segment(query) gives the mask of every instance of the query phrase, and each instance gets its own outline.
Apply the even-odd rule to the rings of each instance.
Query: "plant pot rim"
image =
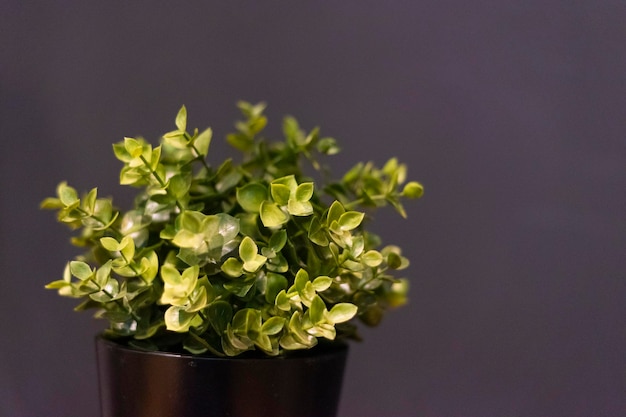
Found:
[[[191,360],[212,361],[239,361],[243,362],[274,361],[278,360],[283,361],[300,360],[314,357],[318,358],[332,355],[349,350],[349,345],[346,341],[340,340],[319,344],[309,349],[287,351],[286,354],[275,356],[266,355],[258,351],[247,352],[237,356],[230,356],[220,357],[207,354],[194,355],[190,353],[184,353],[168,351],[153,351],[136,348],[107,337],[102,332],[95,336],[96,343],[106,345],[111,348],[133,354],[137,354],[164,357],[178,358]]]

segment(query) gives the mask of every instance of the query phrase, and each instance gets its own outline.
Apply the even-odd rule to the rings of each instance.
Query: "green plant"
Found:
[[[389,271],[404,269],[409,264],[397,246],[387,246],[379,250],[380,238],[364,229],[365,209],[391,204],[402,216],[406,215],[401,202],[402,197],[420,198],[423,188],[417,181],[405,183],[406,167],[392,158],[380,170],[371,163],[359,163],[338,180],[317,185],[301,168],[307,160],[312,175],[328,179],[330,174],[316,159],[322,154],[331,155],[340,151],[334,138],[320,137],[318,128],[306,133],[294,118],[286,117],[283,122],[284,141],[271,142],[259,137],[267,122],[263,104],[240,103],[244,118],[226,140],[244,154],[240,164],[228,159],[215,168],[206,161],[212,137],[212,130],[187,132],[187,112],[183,105],[175,118],[176,130],[166,133],[156,148],[141,138],[127,138],[112,146],[116,157],[123,163],[119,183],[140,188],[132,209],[124,212],[115,208],[110,198],[99,198],[96,187],[80,198],[75,189],[63,182],[57,188],[57,197],[44,199],[41,208],[58,210],[58,220],[81,233],[71,241],[86,252],[68,263],[62,278],[47,285],[62,295],[83,300],[75,310],[97,309],[96,317],[109,320],[108,337],[122,338],[139,348],[166,350],[181,346],[190,353],[234,356],[249,350],[260,350],[268,355],[315,346],[320,338],[356,337],[355,317],[370,325],[377,325],[386,309],[406,302],[407,280],[394,278]]]

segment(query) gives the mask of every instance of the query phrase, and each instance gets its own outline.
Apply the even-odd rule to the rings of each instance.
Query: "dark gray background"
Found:
[[[306,2],[250,1],[136,2],[37,1],[5,0],[0,3],[0,140],[0,251],[1,269],[0,416],[5,417],[82,417],[98,415],[92,335],[104,324],[70,311],[74,303],[43,289],[44,284],[59,277],[65,262],[77,252],[66,242],[70,234],[37,206],[64,179],[83,191],[97,184],[104,195],[115,193],[119,165],[111,154],[111,143],[139,133],[153,140],[173,126],[173,117],[181,104],[187,104],[192,126],[215,128],[214,161],[220,160],[227,149],[220,141],[237,115],[234,104],[238,99],[266,100],[274,133],[283,114],[292,112],[307,129],[320,124],[324,133],[340,139],[345,151],[331,162],[340,171],[365,158],[381,163],[395,154],[410,165],[410,176],[426,184],[425,199],[408,205],[409,220],[404,222],[392,213],[378,215],[378,229],[388,241],[400,244],[411,259],[411,305],[390,315],[379,329],[365,332],[366,342],[353,345],[341,408],[341,417],[422,416],[626,416],[626,216],[626,4],[622,1],[368,1]]]

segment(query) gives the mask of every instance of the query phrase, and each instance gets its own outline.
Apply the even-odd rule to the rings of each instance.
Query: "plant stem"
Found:
[[[146,167],[147,167],[152,175],[157,181],[162,188],[168,193],[170,193],[169,189],[166,188],[166,183],[160,177],[156,171],[157,170],[152,170],[151,164],[147,161],[143,155],[139,156]],[[182,213],[183,210],[184,212],[184,208],[180,202],[176,198],[176,205]]]
[[[207,170],[208,171],[210,170],[210,166],[206,163],[205,156],[201,155],[200,153],[195,146],[195,144],[191,143],[192,138],[191,137],[186,131],[184,134],[185,139],[189,142],[190,149],[191,148],[194,152],[197,160],[198,159],[202,163]]]

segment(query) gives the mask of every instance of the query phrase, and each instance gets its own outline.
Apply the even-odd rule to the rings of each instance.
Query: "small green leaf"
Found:
[[[274,303],[276,300],[279,293],[287,288],[288,282],[286,278],[282,275],[270,272],[267,275],[266,287],[265,292],[265,298],[268,303]]]
[[[241,259],[245,262],[251,261],[255,259],[255,257],[258,253],[258,248],[254,241],[250,237],[246,236],[243,239],[239,247],[239,254]]]
[[[56,280],[45,285],[45,288],[48,289],[60,289],[69,286],[70,284],[63,280]]]
[[[375,267],[379,266],[382,262],[383,261],[383,257],[381,253],[375,250],[370,250],[361,255],[361,259],[367,266],[371,267]]]
[[[229,323],[231,322],[233,314],[232,307],[227,301],[219,300],[215,301],[208,306],[206,310],[206,314],[208,318],[211,325],[217,334],[223,334],[226,330]]]
[[[83,200],[83,208],[89,215],[93,215],[96,207],[97,194],[97,190],[98,189],[94,188],[87,194]]]
[[[288,211],[291,215],[298,216],[307,216],[313,214],[313,208],[311,203],[307,201],[301,202],[303,201],[298,201],[294,199],[289,199],[287,207]]]
[[[265,227],[269,227],[272,228],[280,226],[286,223],[289,219],[288,215],[283,212],[276,204],[268,201],[264,201],[261,205],[260,210],[260,214],[261,220]]]
[[[298,292],[304,291],[306,284],[309,283],[309,276],[307,272],[303,269],[299,269],[295,277],[294,283],[295,287]]]
[[[124,258],[129,262],[134,258],[135,250],[135,245],[133,240],[131,236],[125,236],[122,240],[119,245],[119,249]]]
[[[308,182],[300,184],[296,189],[295,194],[295,199],[300,202],[308,202],[313,195],[314,190],[314,186],[313,182]]]
[[[197,136],[193,143],[194,147],[198,151],[199,155],[204,157],[208,155],[208,152],[210,145],[213,133],[211,128],[208,128],[202,132],[199,136]]]
[[[329,320],[334,324],[340,323],[348,321],[353,318],[356,314],[358,310],[357,306],[353,304],[349,303],[339,303],[332,307],[328,315]]]
[[[424,190],[423,186],[420,183],[414,181],[407,183],[404,187],[402,193],[402,195],[408,198],[419,198],[423,196]]]
[[[260,211],[261,204],[266,200],[268,196],[266,187],[257,183],[251,183],[237,189],[236,194],[237,201],[242,208],[246,211],[256,213]]]
[[[272,235],[269,241],[268,245],[271,250],[275,252],[280,252],[286,243],[287,239],[287,232],[284,230],[279,230]]]
[[[177,127],[180,131],[186,131],[187,119],[187,111],[185,106],[183,105],[180,109],[176,117],[175,123]]]
[[[253,148],[254,144],[253,139],[243,134],[239,133],[232,133],[227,135],[227,142],[234,147],[244,152],[249,151]]]
[[[236,312],[233,318],[232,323],[233,330],[235,334],[247,336],[254,340],[259,335],[261,328],[261,316],[260,311],[252,308],[245,308]]]
[[[310,319],[316,325],[321,323],[325,321],[324,319],[324,315],[326,311],[326,306],[324,302],[319,295],[314,296],[310,307],[308,311]]]
[[[166,284],[174,285],[179,285],[182,281],[180,272],[173,266],[169,264],[164,264],[161,268],[161,277]]]
[[[70,270],[72,275],[83,281],[89,279],[93,274],[91,267],[87,263],[80,261],[70,261]]]
[[[231,257],[226,260],[221,266],[221,270],[229,276],[235,278],[241,276],[243,272],[243,265],[237,258]]]
[[[289,297],[284,289],[279,292],[275,298],[275,303],[276,307],[283,311],[290,311],[291,307],[290,300],[289,302]]]
[[[274,316],[264,322],[261,328],[261,333],[267,335],[275,335],[279,333],[283,328],[286,321],[283,317]]]
[[[341,216],[345,213],[345,210],[342,204],[338,201],[334,201],[331,205],[328,211],[326,223],[328,227],[329,226],[331,225],[333,221],[338,221]]]
[[[176,220],[180,228],[192,232],[197,233],[201,231],[201,225],[206,216],[202,213],[195,211],[187,210],[180,214]]]
[[[337,144],[335,139],[328,137],[326,137],[319,140],[317,144],[317,148],[320,153],[328,155],[334,155],[340,152],[340,148]]]
[[[361,223],[364,217],[364,213],[359,212],[355,211],[349,211],[342,214],[339,218],[338,223],[341,229],[345,231],[349,231],[354,229],[358,227]]]
[[[389,268],[394,269],[399,269],[402,264],[402,261],[401,256],[396,253],[392,252],[390,252],[387,256],[387,264]]]
[[[119,250],[119,242],[113,238],[109,237],[104,237],[100,239],[100,241],[101,245],[107,250],[111,252],[115,252]]]
[[[166,311],[164,315],[165,323],[167,330],[182,333],[187,332],[192,325],[201,323],[201,319],[197,320],[196,318],[200,319],[199,318],[196,313],[189,313],[185,311],[184,307],[174,306],[170,306]]]
[[[191,177],[186,175],[178,174],[170,178],[169,183],[168,189],[175,198],[179,200],[185,196],[188,192],[191,185]]]
[[[314,288],[316,292],[322,292],[329,288],[330,287],[332,283],[332,279],[330,277],[326,276],[320,276],[315,279],[314,279],[312,283]]]
[[[140,157],[143,153],[143,142],[134,138],[126,137],[124,139],[124,146],[131,158],[136,158]]]
[[[318,245],[323,247],[328,246],[329,242],[327,235],[321,224],[318,217],[314,216],[311,221],[308,232],[308,236],[311,241]]]
[[[79,201],[78,199],[78,195],[75,189],[69,186],[64,181],[58,186],[57,190],[60,201],[66,206],[70,206]]]
[[[272,198],[277,204],[283,206],[288,204],[290,198],[291,192],[290,188],[286,185],[278,183],[273,183],[269,185]]]

